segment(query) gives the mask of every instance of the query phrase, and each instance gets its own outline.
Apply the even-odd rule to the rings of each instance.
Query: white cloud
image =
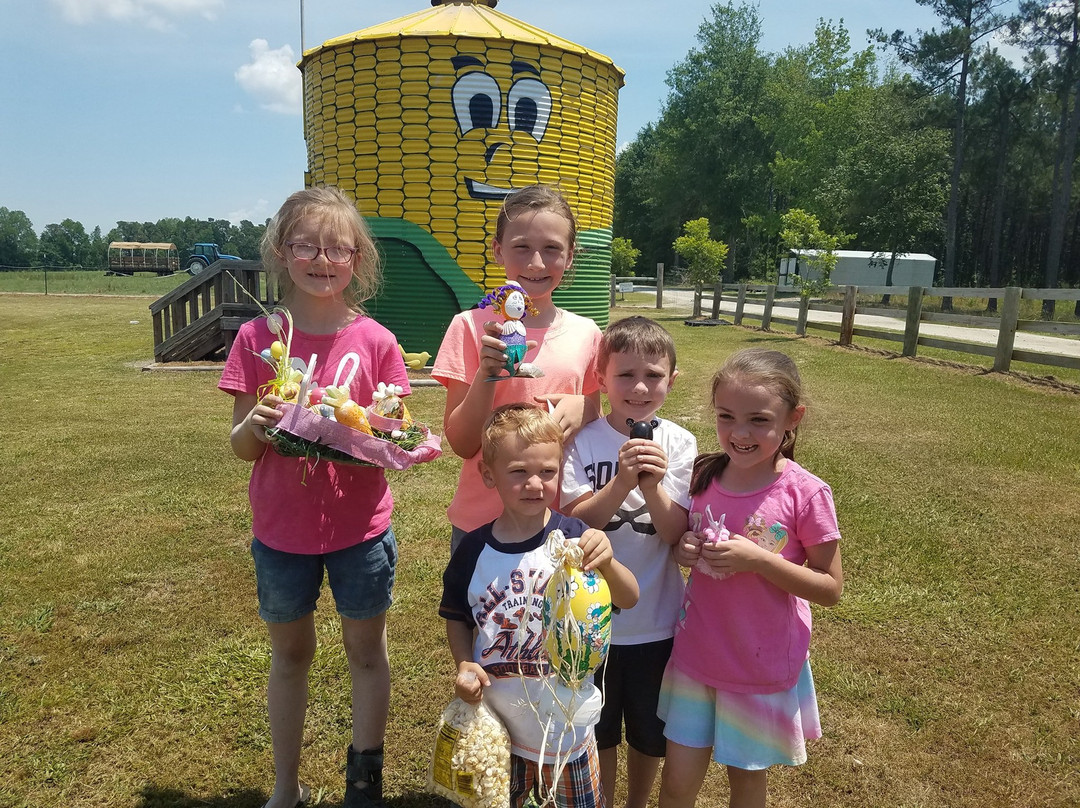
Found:
[[[291,46],[287,44],[275,50],[271,50],[267,41],[260,38],[250,42],[251,61],[236,70],[235,79],[242,89],[257,100],[262,108],[279,114],[300,115],[302,103],[302,84],[301,75],[295,64],[296,60]]]
[[[52,4],[57,7],[66,21],[76,24],[88,24],[102,19],[141,24],[156,30],[167,30],[173,28],[173,20],[194,15],[213,20],[218,10],[224,8],[224,0],[51,0]]]

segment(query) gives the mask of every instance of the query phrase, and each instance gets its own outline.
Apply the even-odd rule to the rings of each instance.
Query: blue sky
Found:
[[[306,161],[300,112],[300,17],[298,0],[0,0],[0,206],[26,212],[38,232],[68,217],[105,233],[119,220],[152,221],[168,216],[264,221],[291,192],[302,186]],[[709,0],[500,0],[498,10],[608,55],[626,72],[626,85],[620,93],[618,139],[623,144],[657,116],[667,92],[665,73],[695,45],[698,27],[712,12]],[[934,26],[933,14],[913,0],[832,0],[815,4],[786,0],[759,0],[766,50],[775,52],[810,41],[818,17],[845,21],[855,47],[864,46],[868,27],[911,30]],[[311,48],[328,39],[430,7],[429,0],[305,0],[305,47]]]

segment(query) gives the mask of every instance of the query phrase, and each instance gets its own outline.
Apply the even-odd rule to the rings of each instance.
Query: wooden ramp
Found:
[[[155,361],[160,363],[198,361],[223,358],[230,348],[238,330],[243,323],[261,314],[262,310],[256,300],[268,311],[276,304],[274,284],[268,283],[260,262],[219,260],[150,305],[153,321]]]

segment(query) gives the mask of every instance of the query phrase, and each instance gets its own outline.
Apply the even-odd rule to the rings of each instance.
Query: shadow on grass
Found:
[[[261,808],[269,796],[266,792],[249,789],[216,797],[206,798],[194,796],[178,789],[150,786],[143,788],[140,795],[142,799],[137,804],[138,808]],[[410,791],[385,799],[387,808],[455,808],[451,801],[424,791]],[[338,801],[330,800],[316,803],[329,808],[342,805]],[[316,805],[313,800],[309,805]]]
[[[386,798],[387,808],[456,808],[455,803],[442,797],[424,791],[410,791],[394,797]]]
[[[268,798],[268,794],[262,791],[248,789],[216,797],[206,798],[194,796],[179,789],[149,785],[140,791],[141,800],[137,804],[138,808],[260,808]]]

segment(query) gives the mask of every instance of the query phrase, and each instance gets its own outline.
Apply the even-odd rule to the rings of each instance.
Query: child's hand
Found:
[[[455,682],[455,696],[468,704],[477,704],[481,702],[483,697],[483,688],[490,685],[490,679],[482,667],[475,662],[461,662]]]
[[[739,572],[756,572],[758,562],[761,558],[772,554],[747,537],[734,533],[730,533],[728,541],[706,543],[701,550],[701,556],[710,567],[718,573],[731,574]]]
[[[643,491],[654,491],[666,473],[668,466],[668,459],[662,447],[654,441],[643,439],[631,439],[621,447],[619,455],[619,468],[618,475],[625,473],[634,480],[629,490],[635,485]]]
[[[277,405],[284,403],[280,397],[273,395],[267,395],[260,400],[251,411],[246,419],[248,428],[259,441],[266,443],[268,439],[265,433],[266,429],[275,426],[283,416],[283,412],[277,409]]]
[[[617,472],[612,481],[623,497],[638,486],[640,469],[637,461],[640,454],[639,445],[646,442],[641,439],[630,439],[620,447],[617,459]]]
[[[673,548],[674,557],[679,565],[685,567],[693,567],[701,557],[704,540],[700,535],[692,531],[686,531]]]
[[[589,420],[586,416],[586,408],[591,406],[585,396],[577,394],[548,394],[543,396],[537,396],[535,400],[539,403],[546,405],[553,418],[563,431],[564,439],[568,441]]]
[[[498,323],[490,321],[484,324],[484,334],[481,338],[481,348],[479,362],[478,377],[483,378],[494,376],[499,376],[505,366],[507,358],[504,353],[506,346],[501,337],[501,329]]]
[[[587,571],[596,569],[603,573],[606,567],[614,557],[610,541],[606,534],[602,531],[590,528],[578,539],[578,544],[583,553],[582,566]]]
[[[506,345],[502,338],[501,325],[493,320],[484,323],[484,334],[481,338],[480,360],[478,374],[480,378],[495,377],[500,376],[505,368],[508,358],[505,353]],[[530,350],[536,347],[536,341],[529,339],[526,343],[526,350]]]

